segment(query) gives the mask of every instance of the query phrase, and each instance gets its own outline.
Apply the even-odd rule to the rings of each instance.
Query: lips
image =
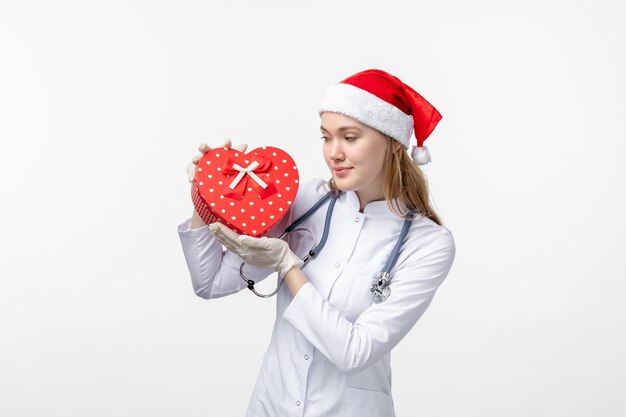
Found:
[[[346,176],[350,172],[351,168],[345,167],[334,167],[333,170],[335,176],[340,177]]]

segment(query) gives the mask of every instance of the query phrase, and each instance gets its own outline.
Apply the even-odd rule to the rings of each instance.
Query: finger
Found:
[[[229,138],[227,138],[223,144],[220,146],[225,147],[231,147],[232,143],[231,139]]]
[[[246,144],[242,144],[238,145],[234,148],[243,153],[245,153],[248,145]]]
[[[234,253],[238,255],[241,255],[243,249],[242,248],[237,242],[230,239],[224,235],[219,233],[220,232],[213,233],[216,240],[217,240],[229,250]]]
[[[246,235],[241,235],[239,238],[242,243],[248,246],[253,247],[261,247],[262,243],[261,242],[263,238],[258,238]]]
[[[211,230],[216,238],[226,246],[230,245],[234,247],[236,246],[240,246],[239,235],[222,224],[218,222],[214,222],[209,225],[210,230]]]
[[[187,166],[186,171],[187,169],[188,179],[188,180],[190,183],[194,181],[195,176],[196,172],[196,165],[192,162],[190,162]]]
[[[211,150],[211,149],[207,144],[203,143],[201,143],[198,149],[202,154],[203,154]]]
[[[212,223],[212,224],[217,232],[227,237],[232,240],[238,240],[238,239],[240,235],[233,231],[229,228],[221,223],[217,222]]]
[[[239,240],[243,246],[250,247],[256,247],[256,244],[254,240],[254,239],[256,239],[246,235],[241,235],[239,238]]]
[[[263,237],[259,238],[248,236],[243,235],[239,238],[243,246],[263,250],[267,250],[271,248],[271,243],[267,237]]]
[[[216,236],[216,239],[220,241],[227,249],[234,253],[238,255],[241,255],[242,251],[242,247],[235,244],[230,240],[227,239],[222,236]]]
[[[220,227],[220,223],[216,222],[209,224],[208,226],[213,235],[219,240],[224,239],[224,235]]]
[[[200,159],[201,159],[202,155],[194,155],[196,156],[192,157],[192,162],[195,164],[197,164]]]

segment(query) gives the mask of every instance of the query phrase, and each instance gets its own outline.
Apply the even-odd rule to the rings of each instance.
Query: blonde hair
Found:
[[[422,171],[410,158],[406,150],[403,146],[397,146],[398,142],[389,136],[386,136],[388,141],[386,151],[384,165],[384,197],[391,211],[400,217],[407,218],[401,211],[400,202],[404,203],[408,210],[414,213],[427,217],[439,225],[443,225],[439,217],[431,206],[429,198],[429,189],[426,177]],[[336,194],[339,192],[331,177],[328,184],[331,191]],[[395,199],[397,204],[392,204]]]

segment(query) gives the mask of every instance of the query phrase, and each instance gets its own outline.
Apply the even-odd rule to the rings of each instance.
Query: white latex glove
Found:
[[[193,182],[196,172],[197,166],[199,161],[204,155],[207,152],[212,149],[206,144],[201,142],[198,149],[201,154],[194,156],[187,166],[188,181],[191,183]],[[234,148],[240,151],[240,152],[245,153],[247,146],[246,144],[240,144]],[[230,139],[227,139],[220,147],[231,147],[232,144]]]
[[[294,266],[302,266],[303,262],[290,249],[286,241],[281,239],[264,237],[258,238],[245,235],[240,235],[218,222],[210,223],[209,227],[214,236],[227,248],[242,258],[245,262],[258,267],[271,269],[283,276]]]

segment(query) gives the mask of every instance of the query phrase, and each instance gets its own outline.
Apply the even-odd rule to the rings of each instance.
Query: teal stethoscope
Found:
[[[330,200],[327,210],[323,233],[320,241],[316,246],[312,248],[302,260],[304,263],[303,267],[307,265],[308,261],[317,256],[320,252],[326,243],[333,211],[338,196],[329,191],[313,206],[305,213],[285,229],[284,233],[277,238],[283,239],[287,234],[293,232],[301,224],[317,211],[323,204]],[[371,286],[371,290],[374,303],[380,303],[384,301],[388,298],[390,291],[389,285],[390,279],[390,273],[397,260],[403,242],[408,232],[413,219],[416,216],[412,213],[408,213],[409,218],[405,220],[401,231],[397,241],[384,266],[383,270],[376,283]],[[244,275],[243,270],[245,263],[242,263],[240,267],[240,277],[248,284],[247,287],[255,294],[260,297],[265,298],[271,297],[278,292],[284,280],[281,276],[279,284],[271,294],[260,294],[254,288],[255,281],[247,279]]]

